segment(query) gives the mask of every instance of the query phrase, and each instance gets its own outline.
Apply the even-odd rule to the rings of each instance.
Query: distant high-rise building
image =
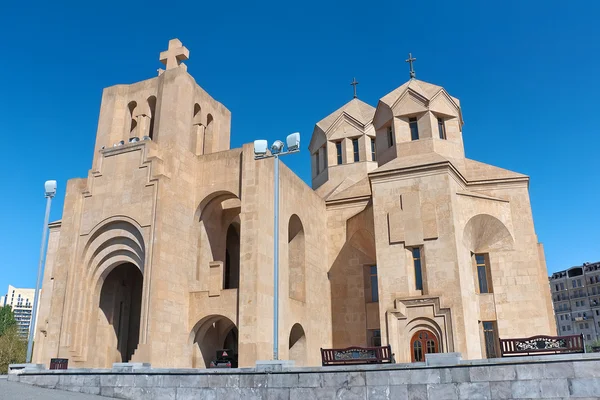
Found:
[[[21,336],[27,337],[28,335],[31,323],[35,289],[23,288],[16,288],[9,284],[6,296],[3,297],[2,306],[10,305],[14,313],[14,316],[17,322],[18,331]]]
[[[563,271],[556,272],[549,278],[551,289],[558,335],[583,334],[585,339],[589,341],[600,339],[600,262],[594,263],[585,263],[581,266],[576,266]]]

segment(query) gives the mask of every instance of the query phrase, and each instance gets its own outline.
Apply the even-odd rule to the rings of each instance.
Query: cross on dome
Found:
[[[185,69],[187,69],[185,65],[182,61],[189,59],[189,50],[183,46],[181,41],[175,38],[170,40],[168,45],[168,49],[160,53],[159,59],[166,67],[166,71],[181,66]]]
[[[356,85],[360,84],[358,83],[360,82],[356,81],[356,78],[353,78],[353,82],[352,80],[351,84],[354,88],[354,98],[357,98],[357,94]]]
[[[416,77],[416,73],[415,73],[413,65],[414,61],[416,61],[416,58],[413,58],[411,53],[409,53],[409,58],[404,62],[408,62],[410,66],[410,78],[412,79]]]

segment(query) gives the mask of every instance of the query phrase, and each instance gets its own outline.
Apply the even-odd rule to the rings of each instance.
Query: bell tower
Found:
[[[116,85],[103,90],[94,157],[94,168],[96,168],[100,152],[105,149],[122,146],[141,141],[155,142],[159,149],[191,153],[200,156],[229,149],[230,141],[230,111],[214,99],[196,83],[194,79],[187,71],[187,66],[182,62],[189,59],[190,52],[178,38],[169,41],[168,49],[160,53],[159,59],[164,65],[166,69],[158,69],[158,77],[127,85]]]

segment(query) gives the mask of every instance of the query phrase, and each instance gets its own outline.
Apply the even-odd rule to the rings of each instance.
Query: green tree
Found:
[[[0,307],[0,336],[4,335],[4,332],[9,329],[17,326],[17,323],[14,317],[13,310],[12,312],[11,306],[7,305],[8,306]]]
[[[8,370],[8,365],[15,363],[26,363],[27,343],[19,334],[16,326],[12,326],[4,331],[4,334],[0,336],[0,374],[6,374]]]
[[[0,307],[0,374],[6,374],[8,369],[8,365],[14,363],[23,363],[26,361],[27,343],[18,333],[17,324],[10,306]]]

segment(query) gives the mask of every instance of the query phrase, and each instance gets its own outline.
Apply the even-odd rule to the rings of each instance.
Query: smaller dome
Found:
[[[325,134],[343,113],[344,114],[360,123],[361,125],[365,126],[372,122],[375,112],[375,108],[368,104],[356,98],[354,98],[343,106],[326,117],[317,123],[317,125]]]

